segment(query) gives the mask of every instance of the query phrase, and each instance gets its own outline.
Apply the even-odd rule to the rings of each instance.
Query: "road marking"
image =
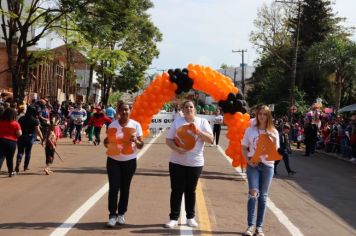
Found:
[[[51,236],[63,236],[67,234],[69,230],[75,226],[79,221],[96,203],[98,201],[105,195],[108,190],[109,186],[109,184],[107,183],[103,186],[94,194],[81,206],[67,219],[66,218],[65,222],[55,229],[50,235]],[[139,159],[148,149],[156,140],[162,133],[160,133],[154,138],[146,145],[144,147],[138,154],[137,159]]]
[[[202,184],[200,180],[198,183],[198,185],[196,190],[197,196],[197,203],[199,223],[199,230],[203,232],[211,232],[211,225],[205,199],[204,197]],[[199,235],[211,235],[207,233],[206,233],[202,233]]]
[[[180,235],[191,236],[193,235],[193,231],[192,228],[187,226],[186,216],[185,205],[185,197],[183,193],[182,199],[180,215]]]
[[[276,206],[268,196],[267,201],[267,206],[277,218],[281,224],[285,226],[292,236],[303,236],[302,232],[300,231],[298,227],[295,226],[283,212],[283,211]],[[226,155],[224,150],[219,146],[218,145],[218,150],[219,150],[231,165],[232,161],[231,158]],[[236,172],[246,181],[247,181],[246,175],[241,173],[241,172],[240,168],[235,168]]]

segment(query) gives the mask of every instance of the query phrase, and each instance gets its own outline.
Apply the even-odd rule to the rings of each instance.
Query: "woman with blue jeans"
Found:
[[[251,125],[245,132],[242,142],[242,153],[247,162],[247,169],[246,171],[248,182],[249,191],[248,196],[247,211],[248,215],[247,219],[248,223],[248,227],[243,235],[252,236],[252,235],[263,236],[264,234],[262,229],[266,207],[268,192],[274,173],[274,161],[268,161],[266,155],[262,155],[258,158],[261,160],[257,163],[251,161],[251,159],[255,152],[258,140],[260,134],[268,134],[275,147],[271,147],[273,148],[279,149],[279,134],[273,124],[271,112],[268,106],[262,105],[256,110],[256,124]],[[256,206],[257,208],[257,217],[256,214]]]
[[[23,156],[25,153],[24,171],[28,170],[29,165],[31,157],[31,153],[33,144],[36,139],[36,133],[40,138],[42,144],[43,138],[42,133],[39,126],[41,124],[37,118],[37,113],[36,109],[32,106],[28,106],[25,116],[22,116],[18,121],[20,125],[22,130],[22,134],[19,138],[17,143],[18,147],[17,158],[15,170],[18,173]]]

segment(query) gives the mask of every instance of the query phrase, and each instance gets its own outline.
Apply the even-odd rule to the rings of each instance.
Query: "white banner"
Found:
[[[174,120],[173,113],[167,113],[163,114],[158,114],[153,117],[149,126],[150,129],[154,129],[159,130],[163,129],[168,128],[170,127]],[[201,117],[207,119],[211,125],[211,126],[213,125],[213,121],[215,117],[214,115],[203,115],[199,114],[196,116]]]

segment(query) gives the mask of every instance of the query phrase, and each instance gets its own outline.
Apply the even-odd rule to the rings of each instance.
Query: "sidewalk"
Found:
[[[330,152],[326,152],[322,150],[318,149],[316,149],[315,152],[321,154],[322,154],[329,157],[341,160],[356,165],[356,161],[351,161],[351,158],[342,157],[342,156],[335,153]],[[303,147],[302,145],[300,149],[296,149],[296,144],[294,143],[293,142],[292,146],[294,150],[298,150],[305,151],[305,148],[303,144]]]

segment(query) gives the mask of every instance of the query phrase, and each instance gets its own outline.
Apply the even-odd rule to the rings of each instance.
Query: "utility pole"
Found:
[[[279,0],[275,0],[275,2],[289,4],[298,4],[297,15],[297,20],[298,20],[297,24],[296,35],[294,43],[294,53],[292,61],[292,67],[290,85],[289,104],[289,111],[295,104],[295,86],[297,67],[298,52],[299,42],[300,22],[301,8],[301,6],[302,0],[291,1]]]
[[[242,58],[241,73],[241,86],[242,94],[244,97],[245,93],[245,74],[244,53],[247,52],[247,49],[243,50],[243,49],[239,50],[232,50],[233,53],[236,53],[237,52],[242,54]]]

